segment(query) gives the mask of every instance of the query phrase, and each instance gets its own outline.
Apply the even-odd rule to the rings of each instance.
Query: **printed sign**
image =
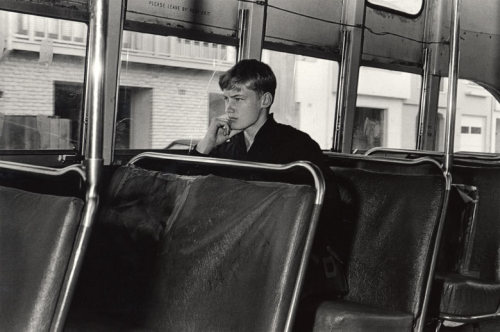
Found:
[[[176,21],[175,26],[182,27],[192,24],[198,24],[205,27],[232,31],[236,30],[238,17],[238,0],[129,0],[127,8],[127,19],[149,23],[159,23],[167,21]]]

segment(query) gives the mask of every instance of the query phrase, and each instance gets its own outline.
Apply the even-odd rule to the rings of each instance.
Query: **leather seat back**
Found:
[[[35,193],[0,185],[0,331],[48,331],[50,326],[76,234],[83,206],[83,200],[76,198]]]
[[[483,162],[482,164],[476,161],[475,166],[469,165],[455,165],[452,169],[453,181],[457,183],[463,183],[477,187],[479,197],[476,215],[475,235],[473,239],[472,252],[470,259],[469,271],[474,271],[479,272],[481,279],[492,281],[500,281],[500,206],[498,199],[500,196],[500,165],[493,163]]]
[[[439,167],[433,162],[416,164],[394,161],[381,162],[367,158],[347,158],[331,156],[329,162],[336,176],[341,198],[342,232],[339,236],[349,240],[347,270],[350,290],[345,300],[391,310],[410,313],[416,318],[421,313],[437,228],[440,218],[445,192],[445,180]]]
[[[309,186],[277,183],[243,181],[215,176],[182,176],[151,171],[130,166],[121,168],[115,173],[107,196],[104,201],[93,240],[82,273],[74,310],[73,317],[106,317],[95,321],[95,325],[107,324],[114,317],[128,327],[134,326],[141,329],[179,331],[183,330],[248,331],[283,330],[287,317],[314,204],[315,190]]]

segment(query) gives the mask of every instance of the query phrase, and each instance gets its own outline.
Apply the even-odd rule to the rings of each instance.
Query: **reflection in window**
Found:
[[[83,95],[83,83],[59,82],[55,82],[54,91],[54,113],[59,123],[57,126],[53,125],[53,130],[57,128],[60,130],[69,126],[69,131],[66,138],[68,145],[77,143],[80,136],[80,110],[82,109]],[[56,135],[52,137],[64,137],[61,135]],[[62,144],[61,148],[71,148],[68,146],[64,147]]]
[[[421,11],[423,4],[423,0],[368,0],[369,3],[390,9],[411,15],[416,15]]]
[[[271,113],[274,113],[277,122],[288,124],[307,133],[319,144],[322,149],[330,149],[332,146],[336,88],[338,72],[338,66],[337,62],[291,54],[265,50],[261,59],[271,67],[277,78],[277,89],[274,103],[271,108]]]
[[[196,41],[170,36],[164,36],[128,31],[124,31],[123,36],[119,97],[115,141],[115,149],[141,149],[186,148],[186,142],[195,142],[200,139],[207,129],[210,117],[224,111],[224,104],[220,97],[221,92],[218,86],[219,74],[227,70],[236,62],[236,51],[234,47],[213,43]]]
[[[457,83],[457,93],[456,116],[454,144],[455,151],[478,152],[489,152],[494,153],[500,151],[500,128],[498,120],[500,117],[500,113],[496,106],[497,102],[494,96],[490,92],[479,85],[469,80],[459,79]],[[447,98],[446,93],[440,94],[439,105],[440,112],[446,114]],[[442,78],[441,82],[446,81],[448,78]],[[443,146],[438,146],[439,150],[443,150]]]
[[[82,105],[87,26],[82,23],[3,11],[0,11],[0,34],[9,41],[6,52],[0,55],[0,149],[40,150],[55,149],[74,149],[78,147],[80,132]]]
[[[384,126],[385,128],[384,110],[380,109],[360,107],[356,109],[353,131],[353,137],[352,150],[367,150],[374,147],[383,146],[384,140]]]
[[[414,149],[416,145],[421,79],[420,75],[368,67],[361,67],[359,76],[357,102],[357,108],[355,116],[355,123],[353,129],[353,142],[352,149],[363,150],[378,146],[396,148]],[[365,123],[370,124],[369,128],[374,128],[367,136]]]

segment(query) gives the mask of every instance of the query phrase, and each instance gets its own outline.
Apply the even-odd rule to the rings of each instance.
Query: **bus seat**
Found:
[[[476,277],[466,276],[455,273],[437,274],[433,285],[433,301],[437,300],[440,302],[431,306],[439,305],[439,315],[467,317],[477,316],[496,313],[500,302],[500,284],[496,282],[482,280]]]
[[[412,329],[413,318],[411,314],[407,313],[393,311],[389,311],[372,306],[362,305],[362,304],[345,301],[331,301],[323,302],[319,307],[317,313],[317,318],[315,322],[314,331],[385,331],[389,330],[398,331],[408,331]],[[334,315],[331,313],[337,313]]]
[[[455,165],[452,169],[452,173],[454,177],[454,182],[461,183],[465,183],[477,187],[479,193],[479,197],[476,220],[476,227],[469,270],[478,272],[481,279],[492,281],[500,281],[500,223],[498,222],[500,215],[500,206],[497,199],[500,195],[500,168],[498,164],[485,161],[475,166],[467,166]]]
[[[484,315],[496,316],[500,301],[500,272],[498,268],[500,260],[500,224],[498,220],[500,213],[500,206],[496,200],[500,192],[500,168],[493,163],[486,161],[475,161],[475,166],[469,165],[456,164],[452,169],[454,182],[466,183],[477,188],[479,197],[473,225],[468,228],[473,231],[469,241],[464,241],[462,251],[470,254],[463,261],[461,270],[450,266],[446,269],[439,269],[433,287],[431,306],[431,313],[452,320],[457,319],[461,321]],[[445,232],[443,236],[450,236],[449,232]],[[467,237],[467,233],[461,237]]]
[[[479,195],[477,188],[473,186],[461,184],[452,184],[450,192],[446,215],[436,268],[437,273],[449,273],[470,274],[469,270],[470,266],[473,243],[473,238],[476,230],[477,218],[476,218]]]
[[[83,200],[77,198],[57,196],[30,192],[10,187],[0,186],[0,324],[0,331],[48,331],[50,326],[77,230],[83,205]]]
[[[66,330],[73,331],[85,326],[89,329],[94,330],[105,325],[120,329],[184,331],[256,331],[283,330],[294,287],[315,198],[315,191],[311,186],[279,183],[253,182],[214,176],[183,176],[146,170],[132,165],[116,170],[103,205],[83,269]],[[95,319],[93,327],[89,326],[90,319]]]
[[[315,331],[346,330],[350,331],[373,330],[375,326],[384,331],[390,330],[395,331],[412,330],[423,311],[423,302],[431,260],[437,227],[442,213],[445,191],[445,180],[438,165],[430,161],[419,165],[413,165],[403,162],[381,162],[352,157],[351,164],[347,165],[342,157],[329,158],[330,164],[339,185],[341,200],[341,213],[345,223],[351,224],[352,234],[338,234],[352,239],[347,267],[349,293],[341,300],[330,301],[322,303],[317,311],[314,326]]]

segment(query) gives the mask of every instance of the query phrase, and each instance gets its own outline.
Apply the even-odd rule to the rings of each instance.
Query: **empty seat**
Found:
[[[467,152],[460,152],[455,154],[454,163],[451,169],[453,183],[459,185],[473,186],[477,189],[479,196],[475,212],[474,225],[464,225],[460,215],[467,207],[454,205],[454,191],[451,192],[449,209],[447,213],[448,225],[443,234],[445,246],[440,249],[441,258],[437,267],[437,275],[432,291],[430,310],[432,318],[440,317],[449,320],[463,322],[472,322],[499,317],[500,293],[500,224],[498,220],[500,216],[500,206],[496,200],[500,192],[500,166],[497,156]],[[395,158],[415,158],[428,155],[440,161],[444,155],[438,152],[384,149],[374,150],[372,154],[387,156]],[[452,250],[446,245],[452,242]]]
[[[183,176],[146,170],[132,166],[116,170],[103,204],[82,273],[67,326],[67,331],[91,329],[113,330],[218,331],[258,331],[283,330],[288,318],[302,254],[314,207],[315,191],[311,186],[261,182],[252,182],[213,176]]]
[[[455,273],[448,273],[446,274],[437,274],[436,278],[433,285],[433,296],[438,296],[439,302],[439,314],[442,316],[456,316],[465,318],[496,313],[500,302],[500,283],[480,279],[476,277],[466,276]]]
[[[466,322],[479,320],[497,316],[497,312],[500,302],[500,246],[500,206],[496,200],[500,192],[500,168],[498,164],[485,160],[473,160],[459,159],[452,169],[454,182],[476,186],[479,194],[473,236],[465,245],[469,246],[470,256],[465,260],[461,269],[440,270],[433,287],[432,313],[444,319]]]
[[[347,265],[349,292],[344,299],[322,303],[317,312],[314,327],[314,331],[370,331],[376,329],[383,331],[399,331],[410,330],[422,319],[425,291],[428,280],[436,233],[443,207],[445,194],[445,179],[438,165],[429,160],[416,163],[408,162],[370,160],[369,158],[340,156],[332,154],[329,159],[340,189],[344,229],[352,228],[351,234],[339,234],[345,238],[349,238],[351,243]]]

